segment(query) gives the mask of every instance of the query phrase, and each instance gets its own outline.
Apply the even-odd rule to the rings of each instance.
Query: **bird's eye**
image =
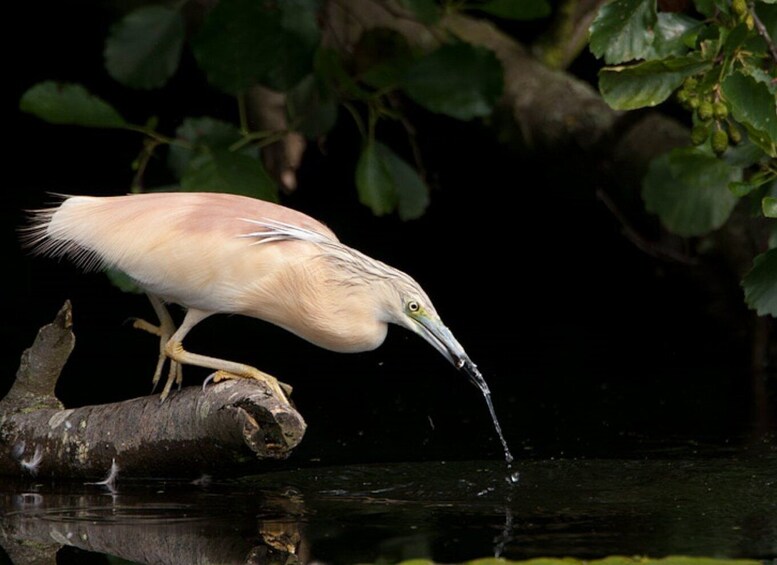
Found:
[[[420,308],[419,303],[415,301],[411,301],[407,304],[407,308],[409,312],[413,313],[417,312]]]

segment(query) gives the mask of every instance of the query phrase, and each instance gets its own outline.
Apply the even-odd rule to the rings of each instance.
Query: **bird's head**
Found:
[[[375,345],[379,345],[385,336],[385,325],[391,323],[402,326],[419,335],[427,341],[458,369],[464,372],[477,387],[486,393],[489,389],[477,368],[448,328],[443,323],[427,294],[413,278],[401,271],[344,245],[329,245],[325,257],[330,268],[330,280],[336,280],[346,299],[353,298],[354,311],[364,311],[363,306],[369,305],[370,316],[384,326],[379,340]]]
[[[418,283],[408,276],[400,272],[401,276],[392,282],[391,303],[388,308],[390,315],[389,321],[406,328],[419,335],[429,343],[452,364],[467,375],[470,380],[479,388],[483,389],[485,383],[476,366],[470,359],[461,345],[442,321],[431,301]]]

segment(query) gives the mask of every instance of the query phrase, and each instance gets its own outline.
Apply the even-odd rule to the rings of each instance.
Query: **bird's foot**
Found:
[[[207,378],[203,384],[203,390],[210,381],[217,383],[224,380],[237,379],[243,379],[248,378],[257,380],[266,384],[275,395],[279,398],[286,400],[291,396],[293,389],[290,385],[280,382],[275,377],[251,367],[252,371],[247,375],[237,374],[223,370],[219,370],[213,373]]]
[[[182,365],[178,362],[170,358],[170,363],[167,380],[160,396],[160,402],[164,402],[168,396],[174,383],[178,385],[178,390],[181,390],[182,382]],[[155,389],[159,381],[160,374],[155,373],[153,384],[153,388]],[[159,363],[163,366],[165,357],[162,353]]]
[[[142,330],[156,336],[161,337],[163,335],[161,327],[148,322],[145,320],[138,318],[131,318],[133,328]]]
[[[164,349],[167,342],[175,329],[171,324],[162,323],[158,326],[139,318],[133,318],[132,321],[133,328],[142,330],[156,336],[160,337],[160,351],[154,374],[152,378],[152,386],[151,395],[155,392],[159,384],[164,367],[168,357]],[[180,391],[182,384],[182,367],[180,363],[174,359],[170,359],[170,363],[168,371],[168,376],[160,398],[160,402],[164,402],[168,396],[173,384],[177,384]]]

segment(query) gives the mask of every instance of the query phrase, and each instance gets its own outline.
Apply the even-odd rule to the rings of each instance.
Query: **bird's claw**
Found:
[[[257,370],[256,372],[249,375],[240,375],[223,370],[218,370],[207,377],[203,383],[203,391],[210,382],[217,383],[226,380],[233,380],[251,378],[265,383],[279,398],[286,399],[292,395],[293,387],[285,383],[280,382],[276,378]]]
[[[140,318],[131,318],[133,328],[147,332],[160,338],[160,350],[152,381],[151,395],[155,392],[160,381],[165,364],[169,360],[168,376],[160,398],[160,402],[164,401],[168,396],[173,384],[177,384],[180,391],[182,384],[182,365],[176,360],[167,356],[165,346],[175,331],[175,327],[169,314],[163,303],[155,297],[149,295],[150,300],[160,320],[159,326]]]
[[[180,392],[182,385],[182,365],[173,359],[169,359],[170,364],[169,367],[168,376],[164,387],[160,397],[160,402],[163,402],[168,396],[173,384],[177,384]],[[159,380],[158,376],[155,373],[154,389]],[[162,364],[164,358],[160,355],[160,361]]]
[[[142,330],[158,337],[162,337],[163,333],[161,327],[148,322],[145,320],[138,318],[130,318],[133,328]]]

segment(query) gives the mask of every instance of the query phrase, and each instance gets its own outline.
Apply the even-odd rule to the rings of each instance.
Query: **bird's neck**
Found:
[[[384,341],[387,330],[386,320],[381,319],[380,310],[376,305],[374,290],[367,285],[354,283],[343,278],[341,272],[330,268],[326,261],[308,260],[273,273],[256,286],[257,300],[251,302],[262,306],[243,313],[274,323],[323,348],[341,352],[355,352],[371,350],[377,347]]]

